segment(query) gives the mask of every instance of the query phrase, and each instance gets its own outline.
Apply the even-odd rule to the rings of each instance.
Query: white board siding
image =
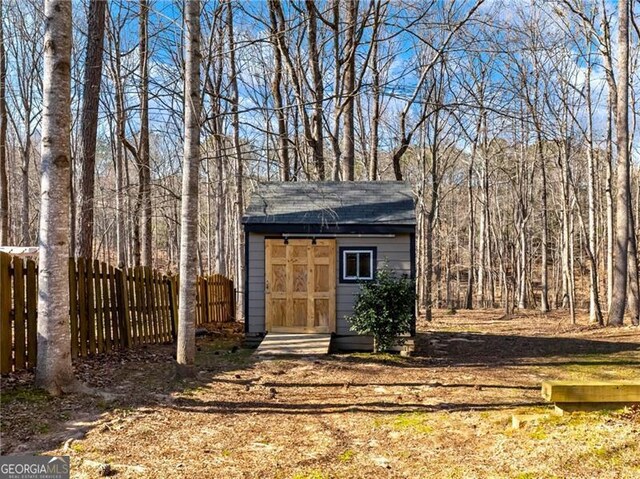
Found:
[[[247,236],[249,256],[247,264],[248,280],[248,333],[254,333],[265,332],[265,235],[251,233]],[[339,247],[377,247],[377,267],[380,268],[386,261],[392,270],[400,274],[411,275],[411,236],[406,234],[389,237],[336,237],[337,243],[336,254],[339,254]],[[340,283],[339,276],[340,272],[336,270],[336,333],[340,335],[354,335],[344,317],[353,313],[353,306],[360,287],[358,284],[350,284]],[[340,264],[339,258],[336,258],[336,266]]]

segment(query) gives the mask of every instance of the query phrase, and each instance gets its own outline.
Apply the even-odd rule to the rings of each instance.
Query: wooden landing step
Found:
[[[288,355],[305,355],[310,356],[325,355],[329,353],[331,338],[331,334],[299,333],[269,333],[264,338],[254,353],[254,355],[263,356]]]
[[[640,382],[632,381],[598,382],[552,381],[542,383],[542,397],[549,402],[555,402],[557,412],[586,411],[623,408],[628,405],[640,404]]]

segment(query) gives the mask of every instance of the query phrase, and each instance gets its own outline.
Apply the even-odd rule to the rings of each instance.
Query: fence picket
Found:
[[[174,337],[171,331],[171,311],[169,297],[171,293],[171,286],[169,282],[169,277],[162,275],[162,285],[163,291],[162,298],[164,313],[164,324],[165,336],[164,340],[168,342]]]
[[[159,274],[155,269],[152,273],[153,279],[155,298],[155,305],[158,323],[158,342],[163,343],[166,341],[166,334],[164,312],[162,308],[162,301],[163,297],[162,292],[162,285],[161,278]]]
[[[76,271],[76,262],[74,258],[69,258],[69,288],[70,310],[71,347],[72,358],[79,356],[79,331],[78,308],[77,290],[78,286],[78,279]]]
[[[110,298],[111,320],[112,348],[115,349],[122,346],[121,337],[120,333],[121,329],[120,325],[123,320],[119,306],[119,302],[123,300],[118,298],[118,288],[116,280],[116,271],[110,264],[108,268]]]
[[[132,340],[134,344],[139,344],[138,328],[140,323],[137,307],[135,289],[135,285],[134,268],[127,268],[123,278],[126,282],[126,286],[128,293],[128,303],[127,310],[130,311],[130,316],[132,327],[131,334]]]
[[[166,275],[147,267],[134,267],[124,271],[100,261],[69,258],[69,313],[72,357],[99,354],[140,344],[154,344],[172,341],[177,334],[179,277]],[[11,256],[0,252],[0,374],[35,367],[37,360],[37,265],[35,261]],[[233,320],[235,294],[232,281],[220,274],[196,278],[197,298],[197,325]]]
[[[85,262],[86,285],[87,303],[87,325],[88,347],[88,354],[92,355],[96,353],[96,333],[94,297],[94,275],[92,261],[90,260]]]
[[[102,262],[100,265],[100,273],[103,308],[103,339],[104,337],[103,351],[107,352],[111,351],[111,311],[109,293],[108,268],[106,263]]]
[[[178,326],[178,290],[179,286],[177,277],[172,276],[169,283],[170,287],[170,302],[172,322],[172,334],[173,338],[177,338]]]
[[[148,332],[148,319],[145,311],[144,304],[144,291],[142,283],[142,267],[135,267],[135,286],[137,298],[138,314],[139,312],[141,330],[140,337],[140,343],[145,345]]]
[[[35,261],[28,259],[26,263],[27,267],[26,285],[27,299],[26,307],[27,311],[27,362],[29,367],[32,368],[36,366],[37,354],[37,303],[37,278],[36,265]]]
[[[11,258],[8,254],[0,253],[0,374],[8,374],[11,370],[12,333],[11,328],[11,312],[12,308],[11,299]]]
[[[130,347],[134,344],[132,332],[131,318],[129,312],[134,309],[128,298],[127,277],[126,273],[118,269],[115,269],[116,287],[118,292],[117,296],[119,301],[119,314],[120,318],[118,332],[120,340],[120,344],[122,348]]]
[[[25,318],[25,288],[23,259],[15,257],[13,262],[14,264],[14,273],[13,277],[14,281],[14,322],[13,326],[14,332],[14,369],[25,369],[25,347],[26,343]]]
[[[85,262],[83,258],[78,258],[76,262],[77,264],[78,303],[79,323],[79,342],[80,346],[79,351],[80,355],[84,357],[87,356],[88,325],[87,310],[86,283]]]
[[[138,286],[141,296],[141,307],[142,315],[144,319],[144,329],[143,344],[149,344],[151,335],[151,325],[150,316],[148,308],[148,292],[146,286],[146,267],[140,267],[138,271]]]
[[[145,275],[147,279],[148,299],[148,308],[150,313],[151,321],[151,331],[152,343],[159,343],[159,339],[158,322],[156,307],[156,297],[154,289],[154,283],[153,272],[151,268],[147,267]]]
[[[104,340],[103,317],[102,287],[100,273],[100,263],[98,260],[94,260],[93,268],[94,276],[94,291],[95,305],[96,347],[97,353],[104,353]]]

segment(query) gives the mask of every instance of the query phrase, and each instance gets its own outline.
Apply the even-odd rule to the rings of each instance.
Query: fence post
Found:
[[[209,292],[210,284],[209,284],[211,277],[204,276],[203,279],[203,311],[202,319],[205,324],[211,322],[211,316],[209,300]]]
[[[69,288],[70,310],[70,320],[71,342],[71,350],[72,358],[79,356],[79,337],[78,314],[77,284],[78,280],[76,274],[76,264],[75,260],[72,256],[69,260],[68,272],[69,270]]]
[[[11,370],[12,340],[11,321],[10,316],[12,307],[11,304],[11,292],[10,277],[11,257],[5,253],[0,253],[0,374],[8,374]]]
[[[230,301],[230,305],[229,314],[227,320],[230,321],[236,321],[236,296],[237,292],[235,287],[235,283],[230,279],[228,285],[229,289]]]
[[[131,347],[132,343],[130,318],[129,313],[129,305],[126,281],[127,282],[126,273],[116,267],[115,271],[116,287],[118,298],[120,336],[123,347]]]
[[[27,334],[28,364],[30,369],[36,366],[37,358],[37,303],[38,299],[37,294],[37,286],[38,280],[36,270],[36,262],[28,258],[27,263],[27,279],[26,283],[27,293]]]
[[[169,293],[170,309],[172,320],[172,333],[174,340],[177,338],[178,328],[178,276],[168,276],[167,279],[169,287]]]

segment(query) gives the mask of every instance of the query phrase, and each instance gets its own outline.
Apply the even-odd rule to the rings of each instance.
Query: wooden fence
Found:
[[[172,342],[177,333],[178,303],[178,277],[164,275],[150,268],[138,267],[121,270],[105,263],[78,258],[69,260],[69,280],[71,347],[72,357],[99,354],[136,345]],[[36,365],[37,323],[37,263],[30,259],[23,259],[0,253],[0,374],[32,368]],[[221,275],[197,277],[197,307],[196,324],[233,321],[235,309],[233,281]]]
[[[197,300],[196,325],[201,325],[207,323],[213,323],[232,321],[235,316],[235,293],[233,281],[222,275],[217,274],[204,277],[199,276],[197,282]]]

